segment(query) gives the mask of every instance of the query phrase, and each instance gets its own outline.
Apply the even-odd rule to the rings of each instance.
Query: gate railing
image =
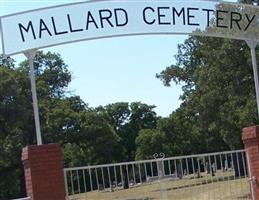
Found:
[[[237,180],[244,178],[248,178],[248,174],[246,156],[244,150],[238,150],[234,151],[229,151],[194,155],[171,157],[137,161],[120,163],[89,166],[68,168],[64,169],[66,196],[103,190],[108,191],[114,191],[141,186],[142,185],[151,184],[156,182],[160,179],[167,179],[171,181],[186,180],[189,181],[179,181],[177,187],[181,188],[197,186],[201,186],[207,184],[226,181]],[[242,191],[242,186],[238,190]],[[244,193],[248,190],[245,188]]]

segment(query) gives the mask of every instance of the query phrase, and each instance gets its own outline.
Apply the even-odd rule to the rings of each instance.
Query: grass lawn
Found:
[[[248,178],[241,178],[237,179],[233,176],[233,172],[219,172],[214,176],[205,174],[201,174],[202,178],[196,178],[191,176],[178,180],[163,179],[163,180],[147,184],[145,183],[137,185],[128,189],[119,189],[112,192],[106,191],[108,190],[90,192],[78,195],[74,195],[69,197],[70,200],[158,200],[162,199],[173,200],[220,200],[218,199],[227,200],[238,200],[249,199],[250,190]],[[165,192],[161,192],[162,189]]]

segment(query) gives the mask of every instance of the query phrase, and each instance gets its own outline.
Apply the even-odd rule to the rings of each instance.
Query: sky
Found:
[[[44,52],[49,51],[59,53],[64,60],[72,74],[72,81],[68,89],[74,94],[78,95],[91,107],[124,101],[125,102],[133,102],[138,101],[156,106],[155,111],[160,116],[166,117],[181,105],[179,98],[182,93],[181,89],[181,85],[172,84],[172,87],[165,87],[160,80],[155,77],[155,75],[176,62],[174,56],[177,52],[177,45],[183,43],[187,36],[172,35],[168,36],[163,35],[157,36],[135,36],[114,38],[94,40],[68,44],[44,49]],[[3,15],[61,4],[76,2],[71,0],[0,0],[0,7],[1,16]],[[18,63],[26,58],[22,55],[12,56]]]

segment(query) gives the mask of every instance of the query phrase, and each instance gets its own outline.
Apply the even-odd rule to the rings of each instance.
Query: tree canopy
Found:
[[[78,96],[70,94],[67,88],[71,80],[71,73],[63,60],[59,54],[49,52],[45,53],[39,51],[34,59],[41,128],[43,143],[58,143],[62,144],[65,167],[72,166],[99,164],[132,160],[135,158],[135,153],[136,149],[135,140],[140,130],[144,128],[155,128],[157,119],[156,113],[153,110],[155,106],[151,106],[140,102],[126,103],[128,102],[120,102],[96,108],[89,108],[87,104]],[[5,59],[2,58],[0,69],[0,138],[0,199],[9,199],[24,196],[24,188],[23,167],[21,163],[21,152],[23,147],[37,143],[35,142],[35,131],[29,75],[28,61],[21,62],[19,66],[15,66],[15,61],[9,58]]]
[[[178,46],[178,53],[176,56],[177,63],[168,67],[156,76],[163,81],[165,86],[169,86],[173,82],[177,84],[182,83],[183,94],[181,98],[183,102],[179,109],[171,115],[174,117],[183,114],[190,123],[194,126],[194,130],[198,129],[202,136],[205,137],[208,143],[207,148],[217,145],[233,149],[243,147],[241,137],[242,128],[255,124],[258,122],[253,74],[251,61],[250,50],[246,43],[242,41],[213,38],[191,37],[185,41],[185,43]]]

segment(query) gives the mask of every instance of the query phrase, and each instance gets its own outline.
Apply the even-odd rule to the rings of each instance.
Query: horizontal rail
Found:
[[[67,171],[76,170],[91,169],[107,167],[111,167],[118,166],[127,165],[138,164],[147,163],[156,162],[160,159],[151,159],[149,160],[133,161],[127,162],[123,162],[111,164],[104,164],[98,165],[84,166],[80,167],[64,168],[65,173]],[[198,154],[183,156],[168,157],[161,160],[174,160],[190,158],[206,157],[210,156],[235,153],[245,152],[245,150],[243,149],[239,150],[227,151],[220,152],[210,153],[201,154]]]

